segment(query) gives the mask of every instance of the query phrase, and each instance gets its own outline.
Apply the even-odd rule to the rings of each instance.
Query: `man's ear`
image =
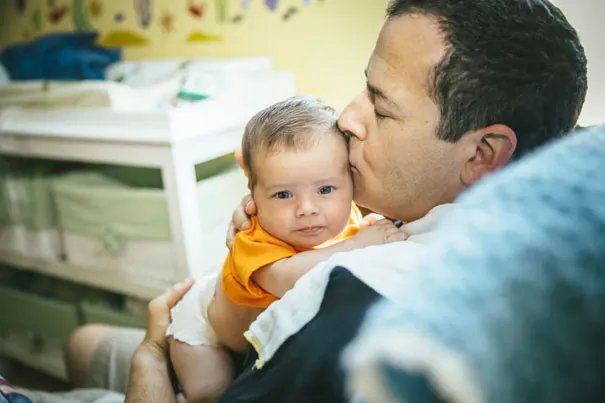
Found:
[[[469,158],[464,167],[461,174],[461,180],[465,185],[470,186],[489,174],[504,166],[512,157],[517,145],[517,138],[515,133],[510,127],[500,124],[492,125],[469,134],[471,143],[474,148],[474,154]]]

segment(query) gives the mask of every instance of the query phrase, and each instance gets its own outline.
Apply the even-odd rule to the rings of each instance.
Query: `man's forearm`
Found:
[[[130,381],[125,403],[176,403],[176,397],[171,382],[169,370],[169,364],[167,358],[148,350],[142,345],[135,353],[133,358],[130,376]]]

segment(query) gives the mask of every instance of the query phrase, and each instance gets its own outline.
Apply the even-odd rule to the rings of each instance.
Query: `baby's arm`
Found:
[[[407,239],[407,234],[399,229],[389,220],[383,219],[372,225],[361,230],[353,237],[328,247],[300,253],[288,258],[283,259],[262,268],[252,274],[252,280],[266,291],[280,298],[293,287],[296,281],[318,264],[326,260],[336,253],[349,251],[363,247],[400,241]]]
[[[227,350],[219,347],[203,345],[192,346],[174,339],[170,343],[170,353],[171,361],[187,402],[205,402],[216,401],[228,387],[233,377],[233,367]]]

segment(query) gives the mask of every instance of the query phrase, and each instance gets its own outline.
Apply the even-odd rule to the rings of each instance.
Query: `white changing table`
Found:
[[[68,115],[64,110],[8,108],[0,112],[0,154],[72,161],[77,161],[160,168],[162,174],[175,253],[177,273],[174,280],[185,278],[204,264],[204,258],[199,247],[202,238],[196,189],[195,165],[232,152],[239,148],[244,125],[253,112],[233,103],[204,101],[199,103],[160,112],[138,113],[115,113],[106,109],[72,109]],[[52,262],[30,259],[14,254],[1,253],[0,261],[10,265],[145,299],[151,299],[171,284],[165,281],[136,278],[109,267],[102,271],[85,269],[62,262]],[[283,88],[264,94],[266,100],[259,100],[258,110],[264,105],[291,95],[292,88]]]
[[[189,64],[217,75],[220,95],[200,102],[171,107],[153,108],[140,93],[132,99],[139,99],[139,104],[117,110],[111,107],[59,108],[39,108],[12,106],[0,109],[0,155],[157,168],[161,170],[171,235],[173,264],[169,273],[161,278],[146,278],[115,267],[105,267],[101,270],[75,265],[62,260],[42,260],[0,250],[0,262],[10,266],[146,300],[154,298],[173,283],[198,272],[207,260],[206,251],[198,246],[211,237],[214,243],[217,233],[202,227],[199,217],[205,202],[199,202],[195,170],[196,165],[230,153],[239,148],[245,124],[254,113],[266,106],[293,95],[295,91],[294,77],[289,73],[274,72],[269,59],[259,58],[229,61],[201,60]],[[0,334],[0,353],[60,378],[67,379],[60,345],[49,346],[43,351],[32,350],[32,341]],[[125,81],[136,90],[136,85],[152,82],[183,62],[179,61],[154,61],[149,63],[129,62],[112,67],[108,73],[109,78],[132,71]],[[64,316],[64,321],[73,324],[77,319],[75,308],[59,303],[41,304],[33,298],[32,304],[52,316],[55,311]],[[131,90],[113,83],[107,83],[113,98]],[[122,105],[138,103],[121,98]],[[224,255],[224,247],[213,252]],[[166,89],[163,83],[159,88],[160,93]],[[103,85],[95,82],[91,87]]]

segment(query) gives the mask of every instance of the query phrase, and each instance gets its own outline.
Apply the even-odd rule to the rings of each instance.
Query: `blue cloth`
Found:
[[[22,80],[65,80],[104,79],[104,71],[111,64],[121,60],[121,49],[106,49],[95,44],[98,34],[94,32],[79,32],[77,33],[58,33],[42,36],[30,43],[22,44],[16,44],[6,47],[0,56],[0,60],[13,81]]]
[[[396,303],[383,301],[371,310],[358,337],[344,356],[352,382],[363,403],[379,402],[385,396],[411,403],[432,403],[436,396],[447,402],[534,403],[605,402],[605,211],[605,127],[572,134],[541,149],[489,178],[461,197],[460,202],[470,212],[451,217],[443,222],[434,252],[411,279]],[[372,378],[372,385],[361,385]]]
[[[27,397],[17,392],[14,386],[7,381],[1,374],[0,377],[0,403],[31,403],[31,400]]]

